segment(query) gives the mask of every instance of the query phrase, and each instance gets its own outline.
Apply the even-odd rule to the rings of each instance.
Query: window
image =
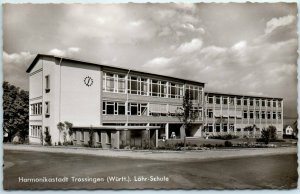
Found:
[[[30,105],[30,114],[33,115],[41,115],[42,113],[42,103],[41,102],[39,103],[35,103]]]
[[[265,107],[266,103],[265,104],[265,100],[262,100],[261,102],[261,106],[264,107]]]
[[[38,125],[30,125],[30,128],[29,135],[32,137],[40,138],[41,136],[42,130],[42,126]]]
[[[159,96],[159,84],[157,80],[151,80],[151,86],[150,95],[153,96]]]
[[[266,115],[265,111],[262,111],[261,114],[261,118],[263,119],[267,118],[266,117],[265,113]]]
[[[256,106],[257,107],[261,106],[260,105],[260,100],[258,99],[255,100]]]
[[[235,104],[240,105],[241,105],[241,98],[238,98],[236,99],[237,103]]]
[[[248,104],[248,99],[244,99],[244,106],[247,106]]]
[[[228,104],[228,98],[227,97],[223,97],[223,104],[226,105]]]
[[[50,102],[45,102],[45,114],[46,116],[50,116]]]
[[[267,102],[267,106],[270,107],[271,107],[271,101],[269,99]]]
[[[187,89],[190,93],[190,96],[191,100],[197,100],[197,102],[200,98],[199,99],[200,95],[201,92],[200,87],[196,86],[187,85],[186,87],[186,91]]]
[[[273,107],[278,107],[276,105],[276,101],[273,101]]]
[[[229,128],[231,132],[232,131],[233,133],[234,129],[234,124],[229,124]]]
[[[118,115],[125,115],[126,110],[125,112],[126,109],[125,108],[125,103],[118,102],[118,107],[117,105],[118,109]]]
[[[208,118],[213,118],[213,110],[211,109],[207,109],[207,112]]]
[[[125,115],[125,103],[123,102],[116,102],[104,101],[103,104],[103,114],[106,115]]]
[[[259,111],[256,111],[256,117],[254,118],[259,119],[260,117],[260,115],[259,117],[260,113]]]
[[[140,95],[148,95],[148,82],[146,78],[140,78],[139,85],[140,83]]]
[[[133,94],[138,94],[138,81],[137,77],[135,77],[131,76],[130,78],[129,76],[128,83],[128,93]]]
[[[216,104],[220,104],[221,102],[220,97],[216,97]]]
[[[250,99],[250,106],[253,106],[254,104],[253,99]]]
[[[114,73],[104,72],[103,77],[103,91],[110,92],[114,92],[125,93],[125,75],[119,74]]]
[[[278,107],[281,108],[281,101],[278,101]]]
[[[228,125],[229,124],[225,123],[223,125],[223,131],[226,132],[228,131]]]
[[[213,104],[213,97],[211,96],[208,97],[208,102],[209,104]]]
[[[220,124],[216,124],[216,132],[220,132],[221,127]]]
[[[114,92],[114,74],[108,73],[106,73],[106,91],[113,92]]]
[[[172,98],[182,98],[184,94],[183,93],[183,85],[181,84],[177,84],[170,82],[169,85],[169,97]]]
[[[128,115],[135,115],[142,116],[140,115],[147,116],[148,116],[148,104],[146,103],[141,103],[143,104],[138,103],[134,103],[130,102],[132,103],[128,103]]]
[[[250,119],[253,119],[254,118],[254,114],[253,111],[250,111]]]
[[[160,81],[159,85],[160,83],[160,96],[163,97],[167,97],[167,83],[164,81]]]
[[[271,119],[271,112],[268,111],[267,114],[267,119]]]
[[[47,75],[45,77],[45,90],[47,94],[50,90],[50,77],[51,76]]]
[[[276,112],[273,112],[273,119],[276,119]]]
[[[241,132],[241,128],[236,128],[237,133],[238,132]]]
[[[242,118],[247,119],[248,117],[248,113],[245,109],[243,112],[244,117]]]
[[[117,80],[118,87],[118,91],[117,92],[121,93],[125,93],[125,76],[123,75],[117,75],[118,82]]]
[[[277,115],[278,115],[278,119],[281,119],[281,112],[278,112]]]
[[[213,124],[209,123],[211,124],[208,124],[208,132],[213,132]]]

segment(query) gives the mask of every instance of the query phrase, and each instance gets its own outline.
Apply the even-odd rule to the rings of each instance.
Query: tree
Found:
[[[29,118],[29,96],[28,91],[20,90],[21,89],[11,84],[7,81],[3,82],[3,134],[7,133],[8,137],[8,141],[11,142],[13,137],[17,134],[20,136],[21,141],[24,141],[28,135],[28,131],[29,125],[28,126]]]
[[[184,141],[184,146],[186,146],[186,131],[190,131],[192,127],[192,123],[194,122],[197,117],[198,119],[199,112],[193,109],[193,105],[191,97],[191,93],[190,90],[185,90],[185,94],[183,98],[183,105],[180,109],[179,107],[179,113],[178,111],[177,116],[182,123],[183,121],[183,127],[181,133],[182,135],[183,133]]]
[[[59,143],[61,139],[60,136],[61,132],[64,131],[65,127],[65,124],[61,122],[60,121],[57,125],[57,127],[59,131]]]
[[[267,129],[263,128],[261,134],[261,138],[264,143],[267,144],[272,140],[275,140],[277,138],[276,135],[276,127],[271,125],[271,127],[270,125]]]
[[[51,146],[52,144],[51,140],[51,136],[48,130],[48,129],[47,127],[45,133],[44,131],[45,135],[45,141],[47,144],[47,145]]]
[[[67,130],[71,140],[72,140],[72,136],[74,132],[73,128],[73,124],[67,121],[64,122],[65,126],[66,130]]]

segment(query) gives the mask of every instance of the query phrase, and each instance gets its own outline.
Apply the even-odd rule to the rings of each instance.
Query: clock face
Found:
[[[89,87],[93,84],[93,79],[89,76],[88,76],[84,78],[84,84]]]

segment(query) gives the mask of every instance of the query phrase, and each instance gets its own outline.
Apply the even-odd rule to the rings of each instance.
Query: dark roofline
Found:
[[[150,72],[140,71],[132,69],[123,68],[123,67],[112,66],[100,64],[74,59],[65,57],[61,57],[52,55],[42,54],[37,54],[37,55],[26,71],[28,73],[31,71],[40,58],[41,57],[51,57],[64,60],[67,61],[75,62],[90,65],[94,65],[103,67],[116,69],[120,70],[133,72],[136,73],[144,74],[148,74],[152,76],[159,76],[164,77],[170,79],[175,79],[180,80],[185,82],[189,82],[203,85],[204,87],[205,83],[203,82],[201,82],[194,80],[185,79],[177,77],[164,75],[151,73]]]
[[[271,97],[263,96],[247,95],[239,94],[225,93],[217,92],[205,91],[207,92],[203,92],[206,94],[204,95],[209,94],[221,95],[232,96],[247,97],[258,98],[275,99],[283,100],[283,98],[277,97]]]

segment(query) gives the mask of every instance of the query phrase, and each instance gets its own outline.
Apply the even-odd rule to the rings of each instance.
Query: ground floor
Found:
[[[43,151],[7,150],[4,145],[4,151],[3,186],[5,190],[20,189],[127,189],[133,189],[137,188],[142,189],[148,188],[153,189],[260,189],[289,189],[297,187],[298,174],[297,171],[297,153],[283,154],[278,149],[265,149],[269,151],[279,152],[278,154],[266,155],[262,154],[257,157],[230,157],[219,159],[215,159],[219,156],[226,156],[239,153],[238,151],[212,151],[202,152],[198,154],[188,152],[180,153],[125,152],[106,150],[93,150],[97,154],[104,152],[114,153],[118,155],[114,157],[108,157],[92,155],[84,155],[93,149],[69,149],[63,153],[52,153]],[[69,180],[65,182],[26,182],[19,181],[20,176],[24,180],[31,178],[42,178],[65,177]],[[169,181],[135,181],[135,177],[151,178],[149,177],[160,178],[166,177]],[[71,178],[79,178],[103,178],[104,182],[79,182]],[[107,177],[129,177],[131,181],[107,182]],[[45,149],[62,152],[63,148],[36,147],[36,146],[32,148]],[[257,150],[245,150],[245,154],[264,151],[261,149]],[[202,157],[207,159],[201,160],[196,160],[188,157]],[[131,157],[120,157],[124,154],[135,154]],[[84,154],[69,154],[73,152],[81,152]],[[210,154],[213,154],[212,158],[208,160]],[[167,160],[159,160],[164,157]],[[181,156],[182,160],[178,160]]]

